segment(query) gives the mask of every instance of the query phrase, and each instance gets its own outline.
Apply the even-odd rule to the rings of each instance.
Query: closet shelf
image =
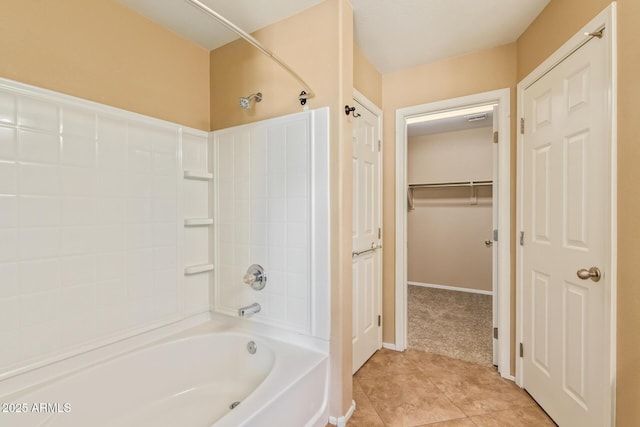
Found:
[[[213,223],[213,218],[187,218],[185,219],[184,220],[184,226],[205,226],[212,225]]]
[[[214,268],[213,264],[201,264],[199,265],[194,265],[186,266],[184,272],[185,275],[191,275],[212,271]]]
[[[476,181],[455,181],[443,182],[423,183],[419,183],[409,184],[409,189],[420,188],[434,188],[457,187],[462,187],[485,186],[493,186],[493,180],[478,180]]]
[[[184,178],[186,179],[201,180],[211,180],[213,179],[213,175],[212,173],[197,171],[184,170]]]
[[[466,187],[471,188],[470,204],[477,204],[477,187],[484,186],[493,186],[493,180],[479,180],[475,181],[471,180],[469,181],[451,181],[443,182],[421,183],[413,183],[408,185],[407,194],[408,210],[414,210],[414,199],[413,190],[416,189],[441,188]]]

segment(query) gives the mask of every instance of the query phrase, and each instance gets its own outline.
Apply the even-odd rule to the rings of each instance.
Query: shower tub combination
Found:
[[[286,426],[325,425],[326,389],[328,366],[328,354],[275,340],[256,336],[218,321],[208,322],[119,355],[111,355],[99,362],[50,378],[38,385],[29,385],[20,392],[0,396],[0,425],[53,427],[58,426],[168,426]],[[145,338],[139,335],[131,345]],[[302,402],[298,397],[302,395],[306,397]]]
[[[50,348],[51,342],[38,343],[44,331],[32,335],[15,320],[1,350],[28,347],[31,352],[5,363],[0,371],[0,426],[22,427],[87,426],[217,426],[326,426],[329,368],[330,302],[328,162],[329,120],[328,107],[225,130],[226,137],[242,146],[245,134],[266,137],[247,147],[265,148],[269,142],[267,165],[261,184],[270,177],[304,193],[289,200],[281,196],[268,200],[274,213],[292,205],[299,218],[290,215],[291,237],[283,248],[276,242],[262,255],[266,260],[244,260],[238,268],[255,263],[264,263],[273,281],[258,294],[234,277],[207,280],[211,264],[189,266],[181,238],[167,243],[173,264],[186,265],[183,280],[178,269],[174,282],[170,311],[141,323],[138,317],[125,318],[119,326],[121,335],[93,333],[89,336],[72,335],[72,331],[51,329],[48,338],[76,343]],[[50,128],[57,139],[74,126],[60,125],[66,120],[96,136],[101,129],[127,130],[122,153],[135,152],[138,143],[156,156],[160,166],[171,163],[170,171],[154,178],[177,179],[171,200],[182,199],[182,167],[177,160],[178,135],[190,136],[184,129],[167,123],[17,83],[0,79],[0,101],[0,110],[6,109],[16,135],[22,131],[19,122]],[[154,294],[154,298],[120,299],[112,305],[135,314],[155,313],[166,294]],[[46,175],[66,166],[44,167],[30,172],[58,201],[67,196],[44,184],[59,175]],[[238,307],[259,300],[264,308],[251,319],[238,319]],[[61,298],[53,312],[61,317],[85,299]],[[180,209],[175,205],[175,218],[169,225],[167,235],[185,236]],[[50,248],[50,252],[21,251],[35,259],[66,255]],[[186,297],[188,287],[204,283],[204,290],[195,301]],[[5,176],[19,176],[13,165],[23,161],[14,151]],[[216,174],[231,164],[246,166],[246,161],[230,162],[223,158],[220,167],[211,168]],[[223,250],[216,251],[216,274],[227,270],[221,259]],[[130,254],[123,238],[109,250]],[[152,277],[161,277],[162,269],[155,270],[155,258],[148,271]],[[292,159],[295,153],[297,161],[285,166],[269,160]],[[193,181],[210,180],[213,173],[202,173]],[[131,202],[150,201],[149,196],[131,198]],[[215,223],[214,235],[220,237],[220,221]],[[121,168],[129,161],[114,155]],[[86,250],[94,250],[92,241],[87,239]],[[151,147],[157,137],[158,153]],[[255,165],[264,163],[257,153]],[[278,295],[285,286],[290,294]],[[204,280],[188,283],[193,276]],[[72,317],[80,322],[91,317]],[[225,297],[238,294],[238,301]],[[146,219],[148,229],[156,224]],[[104,225],[96,222],[82,227]],[[13,318],[29,316],[30,311]],[[17,189],[11,195],[22,196]]]

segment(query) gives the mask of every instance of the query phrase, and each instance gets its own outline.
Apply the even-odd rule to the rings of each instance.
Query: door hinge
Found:
[[[519,346],[519,357],[524,357],[524,350],[523,343],[520,343]]]
[[[494,242],[498,241],[498,229],[494,229],[493,232],[493,240]]]
[[[381,237],[381,228],[378,228],[378,239],[382,238]]]
[[[382,151],[381,150],[381,140],[378,140],[378,152]]]
[[[520,240],[519,242],[522,247],[524,244],[524,235],[525,235],[524,231],[521,231],[520,234]]]
[[[382,326],[381,325],[381,315],[378,315],[378,327]]]
[[[499,139],[499,133],[498,131],[494,131],[493,134],[493,141],[494,143],[498,143]]]
[[[494,339],[498,339],[498,329],[499,328],[495,327],[493,329],[493,337]]]
[[[522,118],[520,120],[520,133],[523,134],[525,133],[525,120],[526,119]]]

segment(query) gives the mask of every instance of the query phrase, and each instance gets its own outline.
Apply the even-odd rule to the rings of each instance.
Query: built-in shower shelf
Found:
[[[197,171],[184,170],[184,178],[186,179],[201,180],[211,180],[213,179],[213,175],[212,173]]]
[[[189,219],[184,219],[184,226],[208,226],[213,224],[213,218],[187,218]]]
[[[212,271],[214,268],[213,264],[200,264],[198,265],[194,265],[186,266],[184,272],[185,275],[191,275],[203,273],[210,271]]]

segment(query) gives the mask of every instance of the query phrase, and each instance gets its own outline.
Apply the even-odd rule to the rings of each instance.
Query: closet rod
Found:
[[[486,186],[493,186],[493,180],[480,180],[478,181],[465,181],[447,182],[429,183],[425,183],[409,184],[409,189],[422,188],[433,188],[456,187],[463,187]]]

